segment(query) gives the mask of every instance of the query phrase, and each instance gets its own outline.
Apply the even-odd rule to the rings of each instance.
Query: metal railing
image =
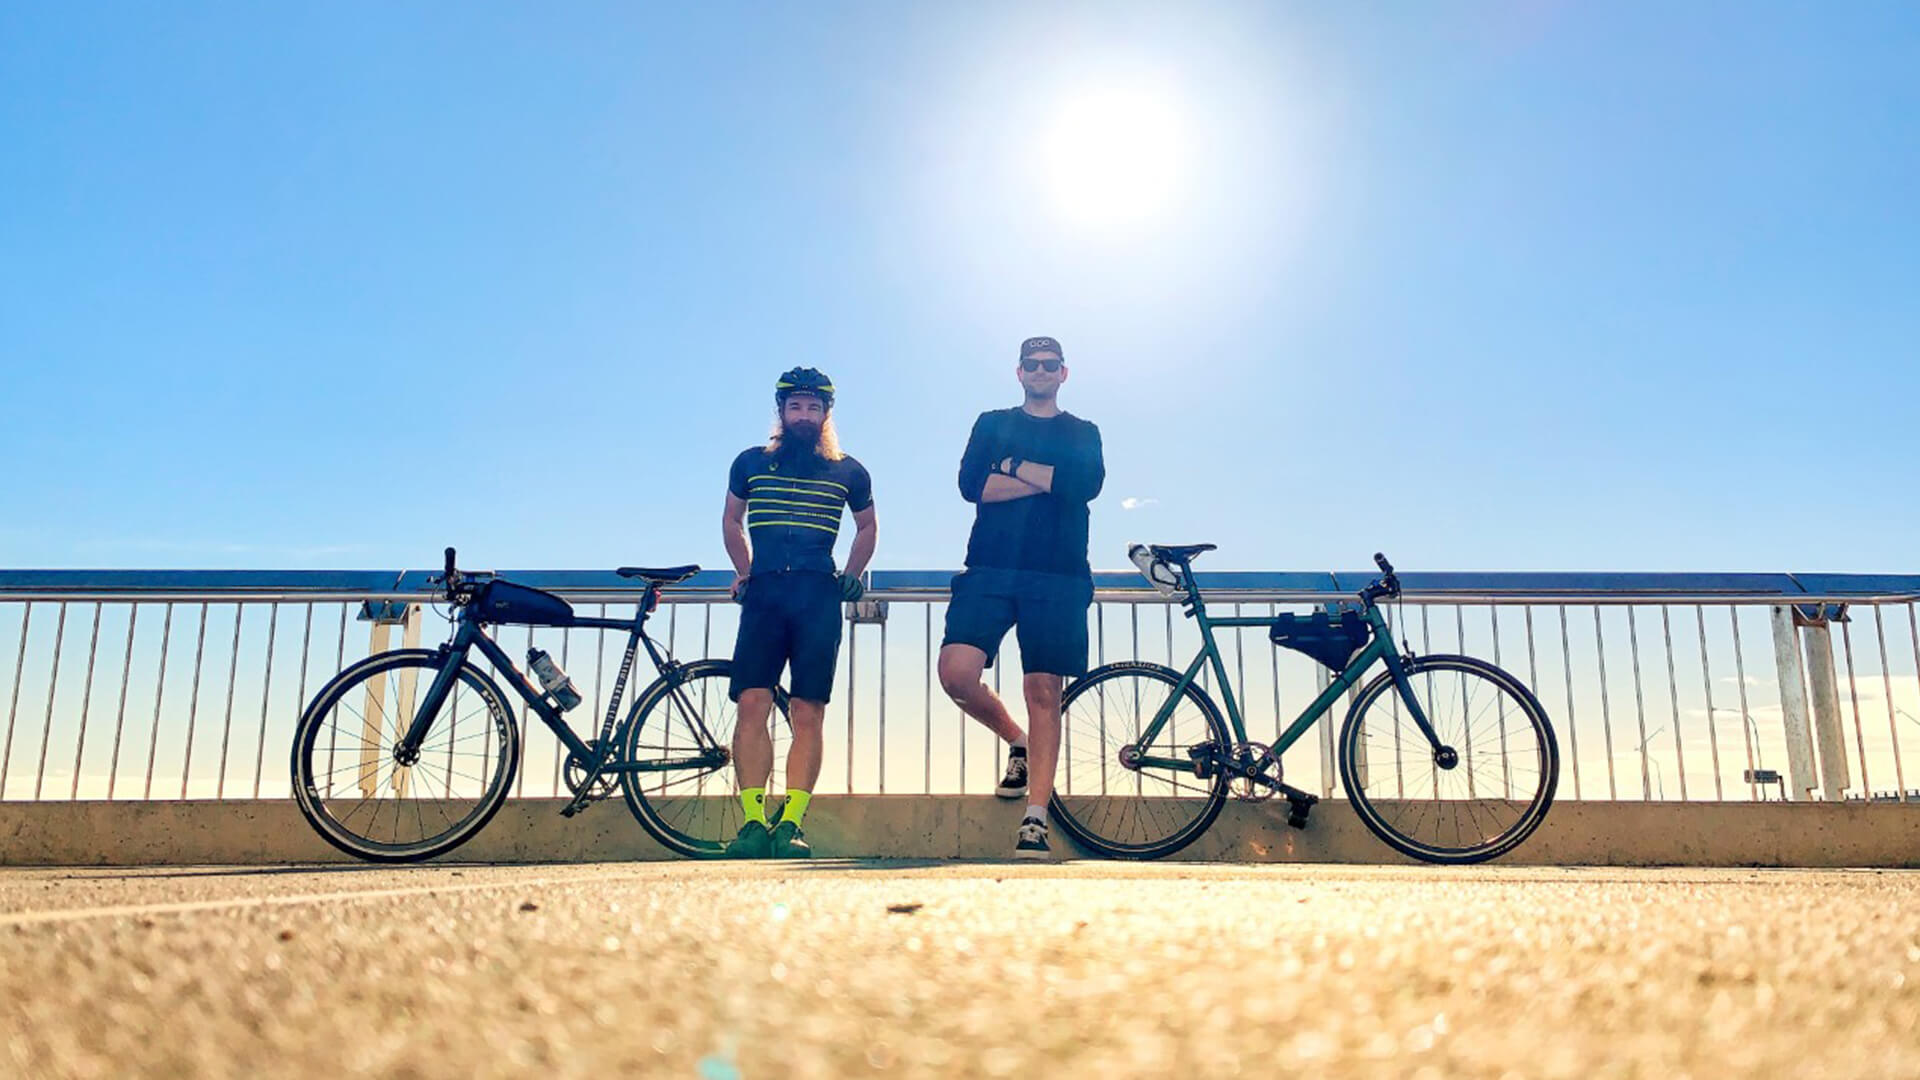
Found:
[[[1612,800],[1910,799],[1920,743],[1920,575],[1403,573],[1404,599],[1388,609],[1397,636],[1417,652],[1469,652],[1506,667],[1529,685],[1547,710],[1562,745],[1561,798]],[[403,641],[438,642],[448,627],[421,572],[0,571],[0,690],[8,693],[0,753],[0,799],[286,798],[291,734],[304,702],[347,663],[397,643],[387,614],[399,617]],[[882,571],[845,637],[820,791],[861,793],[982,792],[1000,775],[1002,747],[940,692],[935,667],[950,571]],[[1198,646],[1197,628],[1133,572],[1096,573],[1092,662],[1136,658],[1183,666]],[[1222,647],[1253,739],[1272,739],[1325,684],[1326,672],[1307,657],[1272,647],[1257,630],[1222,630]],[[1370,578],[1366,573],[1202,572],[1198,577],[1216,614],[1273,614],[1347,600]],[[730,654],[738,610],[724,599],[728,574],[707,571],[670,593],[649,630],[681,659]],[[557,657],[588,701],[570,716],[583,726],[602,713],[625,635],[602,631],[500,627],[495,637],[511,652],[538,645]],[[587,613],[630,614],[638,592],[611,572],[527,571],[505,576],[562,594]],[[1340,795],[1333,755],[1338,714],[1288,755],[1288,781],[1326,795]],[[530,724],[518,795],[557,795],[564,751],[541,725]],[[1020,718],[1018,650],[1010,643],[988,677]]]

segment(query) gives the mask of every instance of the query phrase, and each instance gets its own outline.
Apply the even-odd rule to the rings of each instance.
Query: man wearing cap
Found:
[[[769,443],[742,451],[732,463],[723,517],[723,540],[736,573],[731,592],[742,606],[732,665],[730,695],[739,705],[732,747],[745,820],[726,852],[735,858],[797,858],[812,854],[800,827],[822,764],[824,708],[830,696],[841,638],[841,604],[863,594],[860,576],[873,555],[877,533],[869,474],[861,464],[840,451],[832,417],[834,386],[824,374],[812,368],[795,368],[782,375],[776,385],[777,420]],[[789,664],[792,741],[787,760],[786,795],[779,822],[770,828],[764,807],[774,759],[770,726],[774,691]],[[843,509],[851,510],[856,532],[843,574],[836,572],[833,556]]]
[[[1088,504],[1100,493],[1105,475],[1098,427],[1059,409],[1056,394],[1069,375],[1059,342],[1047,336],[1023,341],[1015,374],[1025,393],[1021,407],[985,412],[976,420],[958,471],[960,493],[978,507],[962,573],[954,578],[938,668],[943,689],[960,707],[1011,745],[1007,769],[995,793],[1006,799],[1027,797],[1027,809],[1017,833],[1015,858],[1050,859],[1046,813],[1059,753],[1063,680],[1086,673],[1092,581],[1088,559]],[[1015,630],[1025,672],[1023,682],[1029,732],[1016,725],[998,696],[980,680],[1009,629]]]

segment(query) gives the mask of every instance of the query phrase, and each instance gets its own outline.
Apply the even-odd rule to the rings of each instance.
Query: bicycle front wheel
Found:
[[[1100,667],[1069,687],[1063,699],[1061,755],[1050,809],[1063,830],[1078,843],[1106,857],[1143,859],[1162,857],[1178,851],[1200,836],[1219,814],[1226,796],[1227,777],[1218,773],[1204,780],[1194,774],[1190,749],[1211,743],[1216,748],[1230,747],[1226,727],[1215,704],[1192,682],[1176,700],[1181,675],[1170,668],[1145,662],[1121,662]],[[1170,701],[1171,715],[1148,740],[1143,735]]]
[[[621,786],[630,811],[651,836],[674,852],[694,857],[720,856],[746,819],[730,752],[739,711],[729,696],[731,662],[708,659],[685,665],[674,675],[655,682],[636,700],[623,745]],[[780,785],[791,738],[787,693],[776,690],[770,723],[773,737],[773,774],[766,785],[770,794]]]
[[[1340,736],[1339,768],[1342,782],[1358,816],[1381,840],[1407,855],[1428,862],[1455,864],[1483,862],[1511,851],[1537,828],[1551,805],[1558,779],[1557,744],[1544,711],[1524,684],[1495,666],[1467,656],[1418,657],[1406,669],[1406,692],[1420,705],[1442,747],[1437,751],[1418,725],[1390,673],[1383,673],[1363,689],[1350,710]]]
[[[463,661],[453,687],[433,717],[416,761],[401,764],[395,749],[415,715],[417,702],[449,660],[433,650],[404,650],[378,655],[349,668],[320,691],[299,721],[292,753],[293,788],[297,803],[310,824],[330,844],[363,860],[406,863],[444,854],[479,832],[504,802],[520,756],[518,730],[498,688],[477,667]]]

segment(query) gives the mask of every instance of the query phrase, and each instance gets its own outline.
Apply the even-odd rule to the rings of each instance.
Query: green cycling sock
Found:
[[[781,820],[783,822],[791,821],[797,826],[801,825],[804,814],[810,801],[810,793],[806,791],[792,788],[788,789]]]

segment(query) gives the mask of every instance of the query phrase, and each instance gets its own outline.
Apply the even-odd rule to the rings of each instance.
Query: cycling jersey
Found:
[[[752,549],[750,576],[794,570],[836,574],[833,554],[844,507],[858,513],[872,507],[871,480],[863,465],[849,455],[832,462],[814,453],[796,457],[768,452],[765,447],[752,447],[737,456],[730,469],[729,492],[747,502],[746,520]]]

